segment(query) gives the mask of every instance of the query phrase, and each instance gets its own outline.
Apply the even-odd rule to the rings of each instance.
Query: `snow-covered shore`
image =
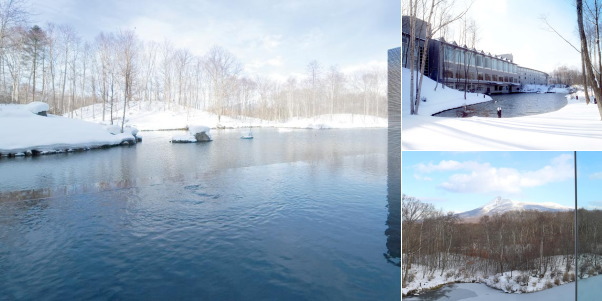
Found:
[[[221,116],[221,119],[215,114],[198,109],[188,108],[176,104],[154,101],[156,102],[132,102],[126,112],[126,123],[143,131],[160,130],[187,129],[189,124],[202,124],[212,128],[272,127],[291,128],[320,129],[353,128],[387,128],[387,118],[354,114],[331,114],[317,116],[309,118],[294,118],[285,122],[277,122],[242,116],[238,117]],[[102,104],[96,104],[73,111],[73,118],[100,123],[110,122],[109,113],[105,111],[105,121],[103,121],[102,110]],[[114,119],[120,123],[123,110],[113,112]]]
[[[558,111],[537,115],[508,118],[488,118],[482,117],[460,118],[431,117],[431,112],[443,111],[440,106],[448,109],[462,106],[465,100],[456,98],[458,91],[447,88],[433,91],[434,83],[431,79],[425,78],[424,94],[438,94],[434,96],[427,96],[427,101],[420,104],[419,115],[409,115],[409,91],[404,88],[402,99],[402,150],[446,150],[450,151],[473,150],[485,151],[490,150],[567,150],[602,150],[602,125],[597,107],[593,104],[586,105],[581,96],[579,100],[568,98],[568,104]],[[445,105],[439,104],[429,104],[437,99],[446,99]],[[404,87],[409,78],[403,77]],[[404,71],[404,76],[410,72]]]
[[[0,105],[0,156],[12,155],[16,156],[82,150],[118,145],[124,143],[136,143],[135,130],[131,129],[125,133],[111,133],[112,129],[99,124],[52,115],[44,116],[38,115],[31,110],[40,110],[40,102],[32,105]]]

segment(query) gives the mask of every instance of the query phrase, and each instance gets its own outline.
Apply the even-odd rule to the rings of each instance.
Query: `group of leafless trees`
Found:
[[[443,0],[411,0],[403,2],[402,15],[410,17],[407,19],[409,24],[403,25],[408,28],[409,33],[408,50],[408,68],[410,71],[410,110],[411,114],[417,114],[420,104],[422,84],[426,67],[428,54],[428,47],[431,40],[437,35],[444,31],[448,25],[460,19],[467,13],[470,6],[456,14],[454,12],[455,1]],[[418,26],[426,26],[426,28],[418,28]],[[423,33],[425,37],[419,37],[419,35]],[[419,19],[426,23],[417,22]],[[423,39],[421,43],[418,38]]]
[[[601,24],[602,2],[595,0],[576,0],[576,7],[580,40],[580,51],[582,64],[583,82],[584,87],[588,87],[593,91],[595,99],[602,99],[602,52],[601,41],[602,35],[600,30]],[[598,110],[602,120],[602,102],[597,101]],[[590,103],[589,89],[584,89],[587,103]]]
[[[568,86],[579,85],[583,84],[583,77],[581,71],[575,68],[564,66],[559,66],[550,73],[549,80],[549,84],[559,84]]]
[[[536,211],[514,211],[483,217],[476,223],[459,220],[456,215],[438,210],[431,204],[425,203],[413,197],[402,195],[402,265],[403,283],[407,283],[410,269],[414,264],[422,264],[426,273],[438,271],[443,272],[453,268],[466,270],[473,275],[479,272],[488,275],[510,271],[522,271],[541,277],[547,272],[555,270],[560,264],[565,272],[570,270],[575,258],[575,211],[550,212]],[[578,276],[602,274],[602,211],[578,209],[579,254],[586,254],[579,262]]]
[[[221,115],[242,115],[274,120],[285,120],[292,117],[308,117],[324,114],[346,113],[372,115],[386,117],[386,68],[373,68],[346,74],[337,65],[325,66],[314,60],[308,63],[305,76],[290,76],[285,82],[260,75],[249,76],[233,53],[220,46],[213,46],[202,56],[194,55],[189,49],[178,49],[168,42],[141,41],[134,31],[121,31],[114,33],[99,33],[93,41],[84,41],[71,26],[49,23],[42,26],[28,24],[28,12],[24,9],[26,0],[0,0],[0,103],[27,103],[35,100],[49,103],[52,113],[64,114],[89,105],[102,103],[102,119],[109,121],[123,117],[115,115],[118,110],[120,114],[130,101],[163,102],[188,108],[202,109]]]

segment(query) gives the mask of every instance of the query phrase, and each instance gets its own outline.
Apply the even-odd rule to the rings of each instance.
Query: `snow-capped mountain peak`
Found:
[[[524,202],[501,198],[503,197],[498,196],[483,206],[472,210],[460,213],[457,215],[462,219],[477,219],[483,216],[487,215],[500,214],[511,211],[522,210],[552,211],[562,211],[571,210],[571,207],[566,206],[551,202]]]

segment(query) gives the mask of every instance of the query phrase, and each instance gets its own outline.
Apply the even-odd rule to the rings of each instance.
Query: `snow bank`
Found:
[[[291,128],[314,129],[330,129],[353,128],[387,128],[387,119],[379,117],[373,116],[353,114],[327,114],[325,115],[321,115],[309,118],[293,118],[287,122],[275,124],[276,127]]]
[[[551,265],[543,275],[534,275],[525,271],[508,271],[491,275],[485,275],[481,272],[477,272],[473,275],[466,267],[456,268],[452,268],[445,270],[438,269],[432,272],[428,272],[425,266],[417,264],[413,264],[409,272],[411,281],[402,290],[402,295],[415,294],[421,294],[432,289],[438,289],[441,285],[453,283],[481,283],[505,293],[511,293],[518,294],[538,292],[543,290],[547,290],[557,286],[563,286],[575,281],[574,267],[573,260],[569,264],[569,270],[565,272],[566,264],[562,256],[552,256],[550,259]],[[466,257],[466,262],[479,262],[479,258]]]
[[[492,100],[490,96],[484,94],[472,93],[466,93],[466,99],[464,99],[464,92],[449,88],[439,84],[436,90],[437,83],[429,78],[424,76],[421,92],[421,99],[426,100],[420,102],[418,110],[418,115],[423,116],[429,116],[450,109]],[[410,115],[410,70],[406,68],[402,68],[402,116]]]
[[[528,84],[522,86],[522,92],[527,93],[562,93],[567,94],[572,92],[572,89],[569,87],[558,85],[544,85]]]
[[[43,102],[41,102],[35,101],[37,102],[32,102],[26,105],[25,106],[27,110],[35,114],[39,114],[40,113],[49,111],[49,105]]]
[[[488,118],[482,117],[460,118],[450,118],[423,116],[404,116],[402,120],[402,149],[407,150],[447,150],[451,151],[468,150],[555,150],[571,148],[578,151],[602,149],[602,125],[597,107],[593,104],[587,105],[583,101],[568,99],[568,105],[557,111],[543,114],[510,118]]]
[[[0,155],[19,155],[40,154],[74,150],[82,150],[94,148],[135,142],[135,137],[130,133],[111,134],[104,126],[89,122],[51,115],[45,117],[31,113],[40,110],[48,110],[47,105],[40,103],[34,103],[29,105],[0,105]]]
[[[277,122],[242,116],[233,117],[225,116],[219,117],[215,114],[206,111],[158,101],[150,102],[137,102],[131,102],[126,112],[126,125],[130,125],[143,131],[152,130],[171,130],[186,129],[188,124],[203,124],[211,128],[234,128],[257,127],[279,127],[315,129],[330,128],[340,128],[387,127],[387,119],[378,117],[353,114],[345,114],[323,115],[310,118],[294,118],[285,122]],[[97,104],[79,109],[64,115],[99,123],[107,123],[110,119],[109,113],[105,111],[105,117],[103,122],[102,104]],[[122,115],[122,109],[119,105],[112,114],[115,118]]]

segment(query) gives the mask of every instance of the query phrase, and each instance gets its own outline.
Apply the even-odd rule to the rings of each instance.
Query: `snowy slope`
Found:
[[[522,202],[503,198],[498,196],[488,203],[478,208],[457,214],[458,217],[462,219],[477,219],[483,216],[488,215],[500,214],[511,211],[533,210],[542,211],[563,211],[570,210],[573,208],[550,202],[543,202],[539,203],[527,202]]]
[[[307,118],[295,118],[281,123],[243,116],[235,117],[223,116],[219,117],[215,114],[202,110],[156,101],[154,102],[132,102],[126,112],[126,124],[133,126],[141,130],[154,130],[185,129],[190,124],[202,124],[214,128],[226,127],[231,128],[260,127],[277,127],[318,129],[339,128],[357,128],[370,127],[383,128],[387,127],[387,119],[378,117],[353,114],[330,114]],[[103,120],[102,104],[96,104],[73,111],[73,118],[81,119],[99,123],[110,123],[109,111],[106,111]],[[120,105],[113,114],[114,122],[120,123],[123,112]],[[68,112],[65,116],[71,116]]]
[[[421,92],[421,98],[425,98],[427,101],[421,101],[418,110],[418,115],[423,116],[430,116],[433,114],[450,109],[473,104],[492,100],[491,96],[475,93],[466,93],[466,99],[464,99],[464,92],[439,85],[431,79],[425,76],[423,82]],[[402,68],[402,116],[410,116],[410,77],[411,73],[409,69]]]

